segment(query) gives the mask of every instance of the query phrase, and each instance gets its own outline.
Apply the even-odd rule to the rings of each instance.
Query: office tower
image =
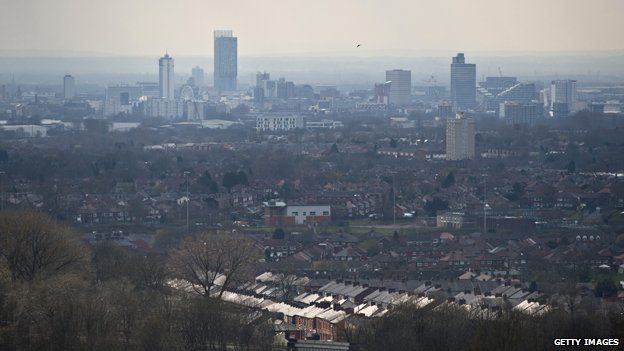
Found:
[[[465,64],[465,58],[463,53],[458,53],[457,56],[453,57],[451,67],[451,102],[456,111],[462,110],[473,109],[476,107],[476,64]]]
[[[576,111],[575,107],[577,98],[576,84],[576,80],[555,80],[551,82],[551,96],[550,100],[551,102],[550,106],[554,116],[564,117],[575,112]]]
[[[264,89],[261,87],[255,86],[253,89],[253,94],[254,102],[258,103],[262,103],[263,102],[265,98]]]
[[[64,76],[63,81],[63,95],[64,99],[71,99],[75,97],[76,96],[75,81],[74,77],[68,74]]]
[[[270,80],[270,73],[264,72],[257,72],[256,75],[256,87],[261,87],[263,86],[263,82],[266,81]]]
[[[446,139],[446,160],[455,160],[474,159],[475,155],[475,122],[473,118],[464,117],[462,113],[458,113],[455,118],[447,118]]]
[[[286,99],[294,97],[294,83],[291,81],[286,81],[285,78],[281,78],[277,81],[276,86],[276,93],[278,98],[282,99]]]
[[[537,102],[522,103],[518,102],[504,102],[500,109],[500,117],[504,119],[507,125],[534,125],[537,119],[540,117],[542,109],[541,105]]]
[[[398,106],[404,106],[410,104],[411,100],[411,71],[405,70],[395,69],[397,70],[390,70],[386,71],[386,81],[390,83],[388,95],[388,99],[389,103]]]
[[[226,30],[218,30],[214,32],[214,86],[216,91],[219,92],[235,91],[237,84],[237,38],[232,36],[232,31]]]
[[[274,80],[265,80],[262,82],[262,86],[263,92],[265,97],[270,98],[276,98],[277,96],[277,82]]]
[[[263,102],[266,94],[265,93],[265,83],[269,81],[270,81],[270,74],[266,72],[262,73],[263,72],[257,72],[256,77],[256,84],[253,91],[254,91],[254,101],[259,103]]]
[[[197,66],[192,69],[191,76],[193,78],[194,84],[195,86],[200,87],[204,86],[205,84],[205,74],[204,69],[198,66]]]
[[[390,82],[385,82],[387,83],[376,83],[374,86],[374,101],[372,102],[379,103],[388,104],[388,98],[390,90]]]
[[[173,58],[166,53],[163,57],[159,59],[159,75],[160,97],[167,100],[174,100],[174,62]]]

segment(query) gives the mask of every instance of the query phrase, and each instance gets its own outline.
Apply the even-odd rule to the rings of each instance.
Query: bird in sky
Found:
[[[356,48],[359,48],[361,45],[362,44],[357,44]]]

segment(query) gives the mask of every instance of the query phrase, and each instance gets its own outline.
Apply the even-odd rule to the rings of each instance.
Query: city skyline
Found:
[[[210,32],[219,28],[230,28],[245,40],[240,43],[240,55],[316,54],[346,53],[354,55],[399,52],[463,51],[468,52],[549,52],[624,49],[617,35],[624,32],[624,23],[618,20],[618,14],[624,12],[624,3],[616,0],[606,0],[596,4],[582,0],[568,1],[558,0],[545,3],[534,0],[518,2],[484,0],[469,3],[450,0],[434,3],[420,4],[401,1],[387,2],[376,1],[306,2],[273,1],[270,7],[247,1],[239,1],[224,3],[186,0],[176,7],[162,1],[95,1],[87,8],[77,0],[63,0],[52,3],[31,0],[15,3],[2,0],[4,10],[0,16],[0,46],[6,52],[29,52],[33,55],[45,52],[68,53],[91,53],[117,55],[156,55],[166,49],[179,55],[208,55],[211,51]],[[166,29],[155,28],[151,23],[169,23]],[[533,23],[537,25],[521,26],[516,23]],[[320,15],[324,20],[324,25],[317,24]],[[24,18],[13,13],[29,13]]]

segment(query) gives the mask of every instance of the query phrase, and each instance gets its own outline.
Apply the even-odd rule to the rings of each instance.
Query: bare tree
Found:
[[[81,268],[87,253],[70,229],[42,213],[29,211],[8,211],[0,214],[0,254],[5,260],[13,280],[22,280],[31,281],[40,275],[47,275],[59,273],[75,268]]]
[[[252,263],[257,260],[257,253],[251,240],[240,235],[218,234],[205,233],[198,236],[186,238],[172,254],[170,260],[170,267],[174,276],[187,281],[191,284],[194,291],[205,296],[210,296],[211,290],[216,287],[220,286],[219,298],[230,285],[244,277],[250,268]]]

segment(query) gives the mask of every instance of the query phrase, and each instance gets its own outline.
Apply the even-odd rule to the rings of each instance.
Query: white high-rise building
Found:
[[[447,118],[446,139],[446,160],[455,160],[474,159],[475,155],[475,122],[473,118],[465,118],[462,113],[458,113],[455,118]]]
[[[159,60],[159,75],[160,97],[167,100],[174,100],[174,59],[167,54],[161,58]]]
[[[576,86],[577,84],[576,80],[555,80],[551,82],[551,87],[550,110],[555,115],[568,115],[576,112],[577,92]],[[562,106],[564,111],[558,111]]]
[[[390,70],[386,71],[386,80],[389,84],[388,102],[397,106],[404,106],[410,104],[411,100],[411,71],[407,70],[395,69],[397,70]]]
[[[74,77],[68,74],[64,76],[63,81],[63,95],[64,99],[71,99],[75,97],[76,96],[75,81]]]

